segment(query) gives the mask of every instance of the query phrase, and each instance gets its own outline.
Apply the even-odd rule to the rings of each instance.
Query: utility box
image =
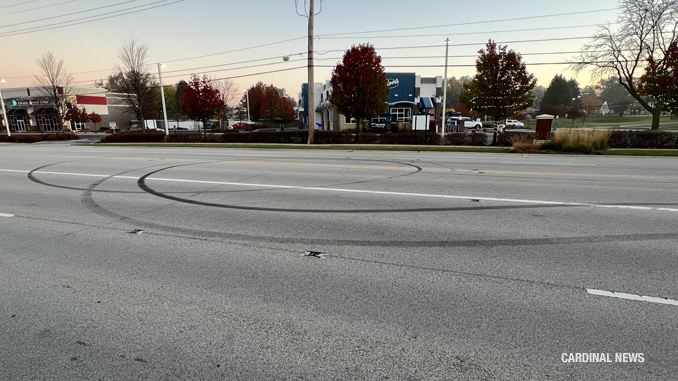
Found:
[[[536,117],[536,135],[535,140],[550,140],[551,138],[552,125],[555,118],[553,115],[544,114]]]

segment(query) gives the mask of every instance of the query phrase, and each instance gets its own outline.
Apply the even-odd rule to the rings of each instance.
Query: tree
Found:
[[[609,77],[606,79],[601,80],[599,84],[600,92],[600,97],[603,102],[607,102],[609,107],[619,113],[620,117],[629,107],[629,105],[633,103],[634,99],[623,85],[619,83],[617,77]]]
[[[612,74],[634,99],[653,116],[651,129],[658,129],[662,109],[661,105],[650,102],[642,97],[638,90],[638,75],[637,71],[641,69],[642,61],[649,56],[656,60],[663,59],[670,46],[678,40],[678,0],[622,0],[621,5],[621,12],[618,17],[617,23],[601,27],[597,34],[593,36],[593,42],[584,46],[577,62],[572,66],[575,70],[580,71],[588,67],[592,67],[592,75],[601,79]]]
[[[70,88],[72,77],[64,68],[64,59],[57,61],[52,52],[47,52],[37,60],[37,64],[40,69],[40,74],[35,76],[38,83],[37,87],[42,94],[54,108],[57,121],[62,131],[67,111],[66,99],[73,94]]]
[[[467,91],[460,99],[471,111],[492,116],[496,122],[524,110],[533,104],[533,99],[531,92],[536,85],[536,79],[533,74],[529,74],[520,54],[512,50],[507,50],[507,46],[501,46],[490,40],[487,44],[485,49],[479,50],[479,57],[476,61],[476,75],[471,83],[464,86]]]
[[[182,109],[188,117],[194,120],[202,121],[204,130],[210,119],[214,118],[221,114],[226,106],[222,99],[220,94],[210,79],[206,75],[201,78],[195,74],[190,77],[189,86],[183,91],[183,105]]]
[[[120,49],[118,57],[122,60],[122,65],[117,68],[117,72],[109,76],[106,83],[102,86],[110,91],[119,93],[129,112],[133,113],[142,123],[145,129],[145,124],[144,119],[157,116],[154,105],[154,98],[158,88],[153,76],[149,70],[147,63],[148,53],[148,45],[139,45],[136,40],[124,41],[123,47]]]
[[[585,115],[585,111],[581,110],[580,109],[576,107],[572,107],[567,111],[566,116],[567,118],[572,120],[572,126],[574,126],[574,123],[576,119],[584,116]]]
[[[465,84],[469,84],[472,80],[471,76],[463,76],[458,79],[454,76],[448,79],[447,92],[447,96],[446,109],[454,108],[458,106],[460,102],[459,99],[466,91],[464,87]]]
[[[95,130],[97,129],[97,124],[101,122],[102,121],[102,117],[97,113],[95,112],[93,112],[88,115],[90,121],[94,124]]]
[[[65,119],[73,123],[80,123],[84,124],[90,121],[89,115],[84,107],[80,108],[76,105],[71,108],[71,109],[67,111]]]
[[[227,79],[218,80],[210,77],[212,80],[216,89],[219,90],[220,95],[222,100],[226,106],[223,113],[219,117],[220,123],[229,116],[226,116],[234,109],[236,105],[239,100],[238,98],[241,93],[240,93],[238,85],[235,81]]]
[[[541,108],[541,103],[543,98],[545,94],[546,89],[544,86],[538,85],[531,91],[531,93],[534,98],[532,108],[539,109]]]
[[[655,107],[659,108],[664,111],[668,111],[675,115],[678,113],[678,44],[674,41],[666,52],[663,59],[655,60],[652,56],[648,57],[648,65],[645,70],[645,74],[640,78],[640,82],[638,86],[638,94],[651,96],[655,103]]]
[[[564,116],[568,109],[573,108],[571,107],[581,108],[581,91],[577,82],[575,79],[566,80],[564,76],[557,74],[552,80],[545,92],[540,104],[540,108],[542,112],[547,111],[552,114],[555,109],[555,115]]]
[[[373,46],[369,44],[361,44],[346,51],[342,61],[333,69],[331,78],[332,90],[330,101],[336,108],[338,112],[349,118],[355,118],[357,122],[357,137],[359,138],[362,120],[381,114],[387,111],[388,96],[390,92],[387,83],[384,68],[381,64],[381,58],[376,52]]]
[[[262,82],[258,82],[247,90],[247,94],[241,98],[241,104],[244,109],[249,110],[250,117],[251,121],[257,121],[261,120],[265,112],[265,97],[267,85]]]

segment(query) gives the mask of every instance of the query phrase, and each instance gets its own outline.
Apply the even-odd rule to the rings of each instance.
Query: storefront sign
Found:
[[[11,103],[12,106],[22,106],[41,105],[47,105],[51,103],[47,100],[26,100],[12,99],[10,103]]]
[[[398,87],[399,85],[399,79],[396,78],[396,79],[387,78],[387,84],[389,88],[390,89],[394,89]]]

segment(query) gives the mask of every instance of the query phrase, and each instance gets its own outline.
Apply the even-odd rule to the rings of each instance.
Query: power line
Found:
[[[611,11],[621,9],[619,8],[608,8],[605,9],[582,11],[566,13],[552,14],[536,16],[527,16],[523,17],[502,19],[471,22],[448,24],[430,26],[388,29],[354,32],[326,34],[323,36],[339,36],[374,33],[411,30],[429,29],[436,28],[459,26],[479,24],[493,23],[522,20],[531,20],[541,18],[545,18],[565,16]]]
[[[40,7],[33,8],[7,13],[0,15],[0,17],[5,16],[11,15],[28,12],[38,10],[44,9],[61,5],[74,2],[79,0],[70,0],[63,2],[44,6]],[[27,3],[22,4],[23,5]]]
[[[32,0],[30,1],[26,1],[22,2],[22,3],[5,6],[2,7],[4,8],[10,8],[25,5],[30,3],[34,3],[39,1],[41,0]]]
[[[594,27],[600,26],[600,24],[590,24],[588,25],[566,26],[523,29],[510,30],[492,31],[467,32],[436,34],[416,35],[403,35],[381,36],[365,36],[362,38],[369,39],[396,38],[410,38],[455,36],[500,33],[508,33],[523,32],[540,31],[549,30],[568,29]],[[324,39],[353,39],[357,37],[328,37]]]
[[[45,18],[26,21],[14,24],[11,24],[0,26],[0,28],[6,28],[14,26],[34,23],[43,21],[47,20],[51,20],[64,17],[90,12],[102,9],[109,8],[137,1],[138,0],[129,0],[117,3],[99,7],[81,11],[74,12],[66,14],[60,15],[56,15]],[[54,23],[50,25],[55,25]]]
[[[185,1],[186,0],[176,0],[166,4],[162,4],[150,7],[147,6],[154,4],[162,3],[169,0],[162,0],[140,6],[133,7],[122,10],[106,13],[99,16],[117,13],[132,9],[137,9],[137,10],[129,12],[104,17],[84,19],[79,19],[68,21],[64,24],[57,23],[44,26],[29,28],[7,32],[0,33],[0,37],[4,37],[27,34],[42,31],[62,28],[71,26],[84,24],[131,14],[139,13],[145,11],[171,5]],[[138,9],[137,8],[147,7],[143,9]],[[98,17],[97,15],[92,17]]]
[[[259,48],[298,40],[303,39],[308,39],[304,35],[303,37],[299,37],[291,39],[274,42],[250,47],[216,53],[209,54],[200,56],[196,56],[187,58],[171,60],[167,61],[161,61],[164,63],[170,63],[183,61],[195,59],[204,58],[219,55],[226,54]]]

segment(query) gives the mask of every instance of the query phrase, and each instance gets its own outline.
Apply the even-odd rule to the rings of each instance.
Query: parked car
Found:
[[[205,127],[205,129],[215,129],[216,127],[215,125],[211,123],[207,123]]]
[[[507,119],[505,123],[506,128],[507,127],[511,127],[512,126],[517,129],[525,128],[524,127],[524,123],[520,121],[512,119]]]
[[[244,129],[247,127],[247,123],[242,122],[231,125],[231,126],[228,127],[228,129]]]
[[[458,125],[463,122],[463,127],[469,129],[482,129],[482,123],[480,119],[474,120],[469,117],[451,117],[447,119],[447,124],[450,125],[452,121],[456,121],[457,125]]]

